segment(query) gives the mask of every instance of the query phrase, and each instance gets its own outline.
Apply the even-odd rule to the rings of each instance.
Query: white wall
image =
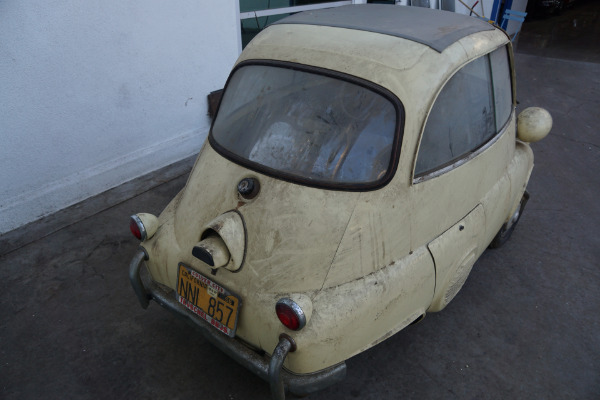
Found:
[[[238,0],[106,0],[95,2],[68,0],[2,0],[0,4],[0,234],[49,214],[132,179],[196,153],[205,139],[209,127],[206,94],[224,86],[227,75],[240,51],[239,13]]]

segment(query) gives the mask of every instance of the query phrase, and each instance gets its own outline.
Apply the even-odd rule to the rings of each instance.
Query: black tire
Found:
[[[488,248],[496,249],[501,247],[508,241],[512,234],[517,224],[521,217],[526,204],[529,198],[529,194],[526,190],[521,199],[520,204],[516,211],[508,222],[503,225],[490,244]]]

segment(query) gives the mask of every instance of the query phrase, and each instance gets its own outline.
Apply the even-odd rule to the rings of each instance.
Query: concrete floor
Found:
[[[516,56],[519,107],[536,106],[546,107],[554,116],[554,127],[549,137],[533,146],[537,161],[529,187],[532,198],[509,244],[498,250],[486,252],[476,264],[462,291],[443,312],[429,315],[422,323],[408,328],[374,348],[349,360],[346,381],[309,397],[313,399],[538,399],[600,399],[600,241],[597,227],[600,222],[600,141],[597,128],[600,124],[600,73],[598,35],[600,3],[587,2],[558,16],[525,23]],[[194,329],[153,303],[147,311],[140,308],[128,281],[127,265],[138,244],[128,231],[128,216],[139,211],[158,213],[183,185],[190,163],[190,159],[169,170],[164,170],[90,200],[44,220],[0,237],[0,360],[0,399],[97,399],[156,398],[269,399],[269,386],[197,336]],[[578,43],[576,51],[560,39],[562,33],[553,31],[557,21],[568,26],[588,18],[594,38],[568,36],[569,43]],[[118,201],[141,187],[154,188],[125,202]],[[543,41],[544,32],[551,32],[552,40]]]

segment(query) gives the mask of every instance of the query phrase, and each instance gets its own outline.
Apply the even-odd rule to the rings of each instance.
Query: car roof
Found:
[[[496,29],[493,25],[480,19],[452,12],[415,7],[369,4],[367,5],[352,5],[297,13],[273,23],[272,25],[285,24],[294,24],[328,26],[378,33],[402,38],[423,44],[441,53],[454,42],[474,33]]]

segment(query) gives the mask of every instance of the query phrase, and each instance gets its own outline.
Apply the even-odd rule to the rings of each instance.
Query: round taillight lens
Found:
[[[291,330],[300,330],[305,326],[306,322],[306,318],[304,313],[300,306],[292,300],[288,298],[283,298],[278,301],[276,305],[276,313],[279,319],[284,326]]]
[[[146,239],[146,231],[143,224],[141,220],[137,215],[134,215],[130,217],[130,222],[129,226],[132,233],[138,240],[142,240],[142,241]]]

